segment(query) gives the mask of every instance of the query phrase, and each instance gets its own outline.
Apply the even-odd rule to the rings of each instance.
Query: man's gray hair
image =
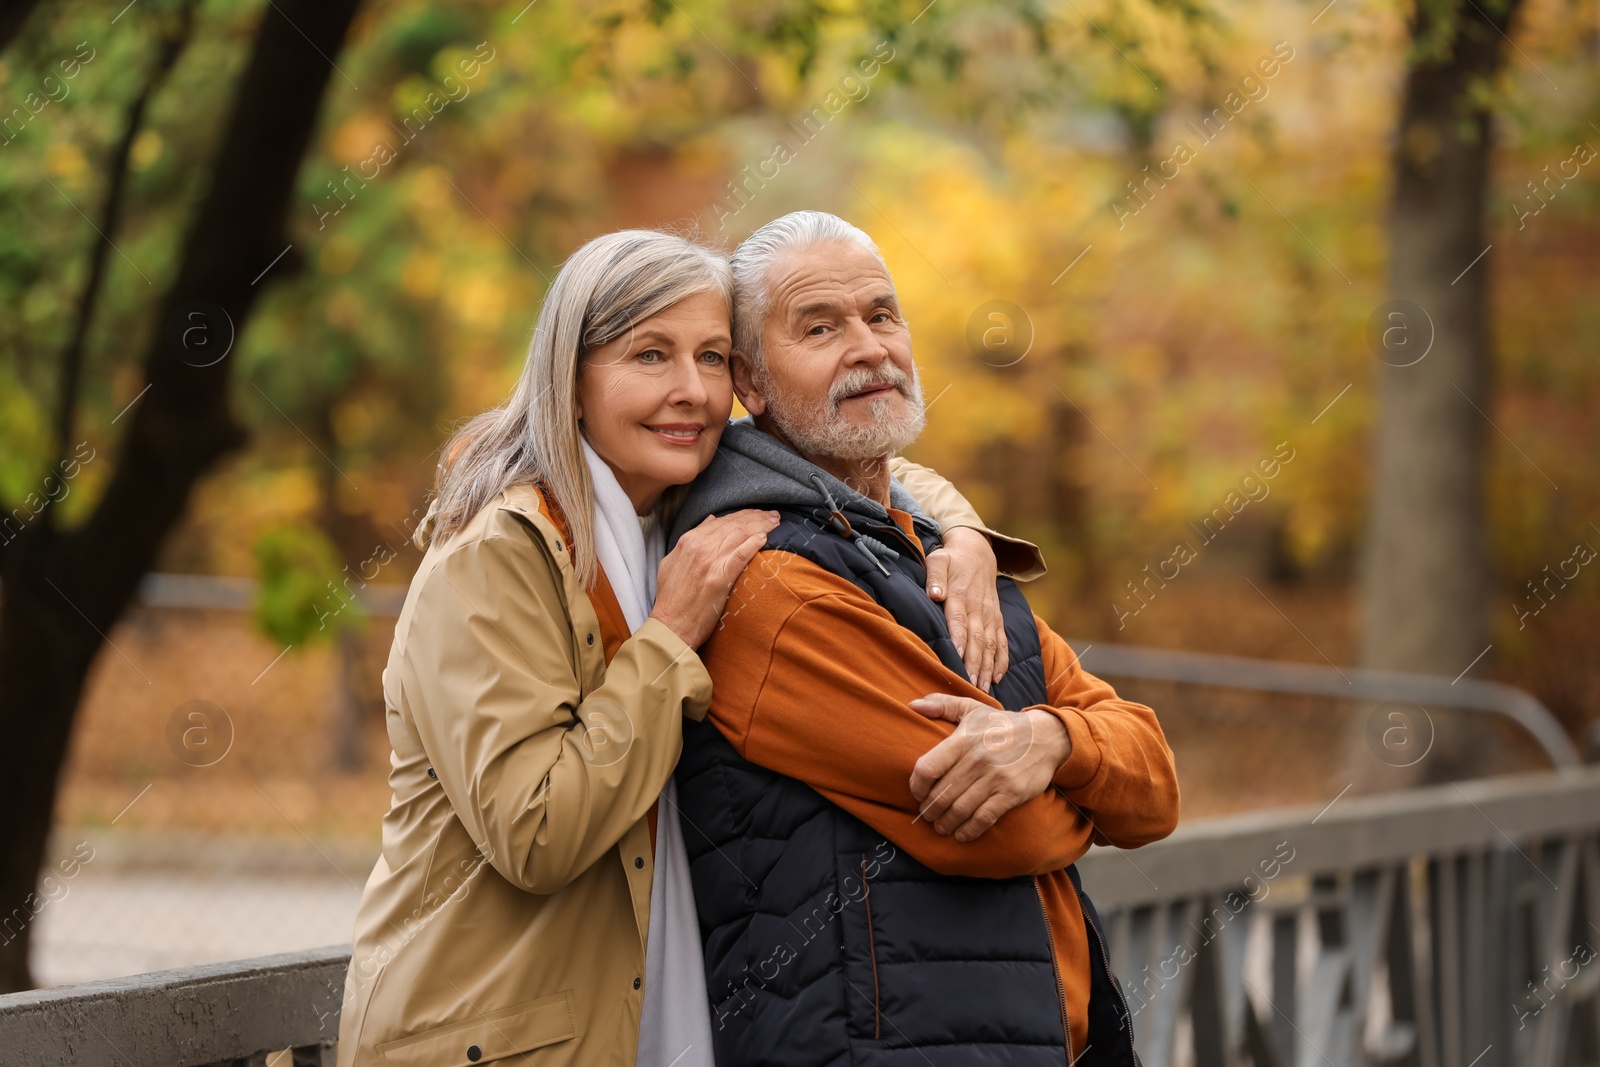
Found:
[[[863,231],[839,217],[825,212],[803,210],[787,214],[759,228],[737,247],[730,258],[733,281],[732,347],[749,358],[758,376],[765,374],[762,359],[762,335],[771,304],[768,274],[775,261],[787,252],[802,250],[818,243],[837,242],[853,243],[868,250],[882,263],[883,257],[872,239]]]

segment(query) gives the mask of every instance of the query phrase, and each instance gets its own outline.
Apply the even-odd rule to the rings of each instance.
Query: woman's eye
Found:
[[[636,357],[639,361],[647,363],[655,363],[664,359],[663,354],[658,350],[651,349],[640,352]]]
[[[711,365],[720,365],[726,362],[727,357],[722,353],[714,351],[703,352],[701,357],[704,362]]]

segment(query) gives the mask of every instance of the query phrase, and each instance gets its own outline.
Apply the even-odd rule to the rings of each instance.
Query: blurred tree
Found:
[[[39,0],[10,0],[0,11],[0,52],[19,33]]]
[[[286,646],[298,646],[322,636],[332,637],[346,629],[359,627],[364,616],[354,587],[347,587],[336,547],[320,531],[283,525],[267,531],[254,548],[262,581],[255,609],[256,623],[275,641]]]
[[[175,279],[159,305],[158,324],[144,354],[149,393],[132,409],[115,470],[87,522],[72,530],[59,529],[49,505],[0,550],[5,596],[0,608],[0,730],[9,742],[0,749],[0,776],[12,786],[10,815],[0,833],[0,900],[29,899],[40,869],[60,771],[83,683],[108,631],[123,613],[166,536],[183,515],[194,485],[217,460],[245,440],[229,409],[227,387],[231,362],[211,354],[243,327],[260,291],[252,282],[279,251],[285,208],[332,69],[326,56],[338,53],[359,0],[275,0],[264,14],[211,175],[211,186],[192,220]],[[31,926],[0,948],[0,990],[30,988],[28,958]],[[204,351],[183,333],[197,323],[212,334]],[[63,409],[77,401],[70,393],[61,399]]]
[[[1379,367],[1380,393],[1364,583],[1362,666],[1456,677],[1480,661],[1490,644],[1492,571],[1485,500],[1491,356],[1488,218],[1495,86],[1520,0],[1418,0],[1408,22],[1411,48],[1394,144],[1389,294],[1421,307],[1425,322],[1407,309],[1398,320],[1413,338],[1410,346],[1386,354]],[[1430,759],[1411,766],[1409,778],[1447,780],[1467,776],[1471,768],[1470,738],[1458,729],[1440,733]],[[1352,740],[1357,767],[1373,768],[1363,740]],[[1413,361],[1412,354],[1422,344],[1432,345]]]
[[[55,428],[56,452],[64,458],[74,446],[74,426],[77,418],[86,342],[106,276],[106,269],[112,245],[103,235],[119,232],[129,175],[133,146],[144,129],[145,115],[151,99],[167,79],[186,46],[192,31],[195,0],[186,0],[169,19],[161,35],[157,58],[148,77],[128,108],[121,135],[108,160],[109,179],[105,202],[95,234],[99,238],[90,245],[89,270],[71,325],[71,333],[61,357]]]

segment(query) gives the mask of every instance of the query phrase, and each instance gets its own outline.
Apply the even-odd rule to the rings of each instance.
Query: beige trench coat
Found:
[[[382,854],[364,887],[339,1029],[338,1066],[461,1067],[500,1060],[544,1067],[632,1067],[637,1049],[653,864],[647,817],[681,752],[681,716],[704,718],[712,684],[698,657],[664,624],[650,619],[605,664],[596,608],[576,580],[564,535],[541,509],[538,491],[526,486],[507,490],[453,537],[429,548],[409,589],[384,675],[392,799],[382,827]],[[946,525],[982,526],[965,499],[932,471],[896,460],[894,471],[928,513]],[[1043,570],[1035,547],[990,533],[1003,567],[1029,578]]]

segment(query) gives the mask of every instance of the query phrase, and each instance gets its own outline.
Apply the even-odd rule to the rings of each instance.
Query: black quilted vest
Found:
[[[941,876],[802,783],[746,761],[710,723],[688,723],[676,783],[703,939],[717,1067],[858,1065],[868,1067],[1063,1067],[1067,1061],[1060,992],[1043,905],[1033,878],[985,879]],[[932,648],[949,669],[966,676],[940,606],[927,600],[923,564],[902,530],[891,521],[847,512],[853,537],[842,537],[825,509],[779,508],[783,520],[768,537],[768,550],[795,553],[853,582]],[[1077,1067],[1137,1067],[1126,1004],[1107,966],[1098,920],[1074,870],[1069,870],[1088,922],[1091,962],[1090,1035],[1072,1035]],[[1029,606],[1012,581],[1002,578],[999,586],[1012,665],[993,693],[1011,711],[1046,702],[1040,639]],[[914,526],[926,552],[939,546],[938,526],[919,516]],[[849,714],[849,707],[817,707],[817,715]],[[863,669],[870,669],[871,649],[862,649]]]

